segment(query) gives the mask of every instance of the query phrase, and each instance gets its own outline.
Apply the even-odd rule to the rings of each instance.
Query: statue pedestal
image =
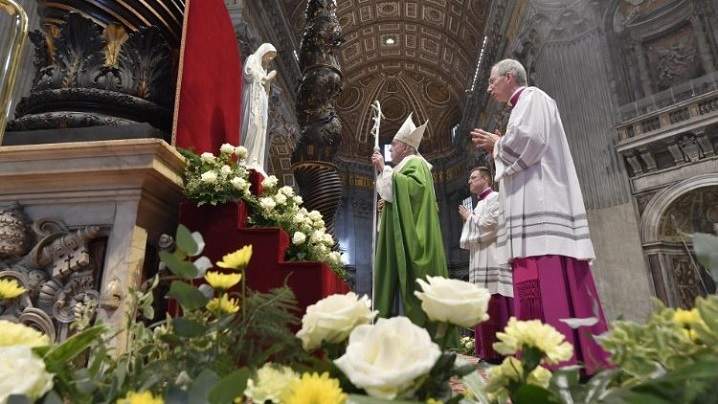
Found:
[[[33,222],[46,217],[57,219],[65,223],[69,229],[78,229],[87,226],[100,226],[106,236],[104,254],[97,282],[101,302],[96,318],[114,330],[120,330],[126,323],[126,312],[135,310],[128,298],[128,287],[136,288],[149,276],[157,271],[157,243],[162,233],[174,235],[176,229],[178,205],[182,197],[182,174],[185,161],[174,148],[161,139],[129,139],[119,140],[9,146],[0,146],[0,204],[18,201]],[[114,342],[118,354],[125,351],[129,340],[127,333],[120,333]]]

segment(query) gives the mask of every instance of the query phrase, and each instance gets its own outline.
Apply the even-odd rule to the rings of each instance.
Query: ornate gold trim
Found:
[[[14,19],[14,29],[3,48],[8,47],[8,54],[0,56],[0,60],[7,60],[8,62],[3,64],[3,69],[0,73],[0,147],[1,147],[7,119],[12,99],[12,93],[16,80],[22,54],[22,49],[28,34],[28,18],[23,8],[13,0],[0,0],[0,10],[4,11]]]

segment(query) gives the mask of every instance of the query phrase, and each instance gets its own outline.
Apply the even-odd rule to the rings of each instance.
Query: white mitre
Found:
[[[428,121],[422,125],[418,127],[416,127],[412,119],[412,112],[397,132],[393,139],[398,140],[414,148],[417,152],[427,125]]]

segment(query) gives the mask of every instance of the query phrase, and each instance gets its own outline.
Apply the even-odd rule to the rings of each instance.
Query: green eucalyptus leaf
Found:
[[[153,319],[154,317],[154,309],[151,304],[146,304],[141,307],[142,313],[143,316],[148,319]]]
[[[210,402],[210,393],[214,387],[220,380],[219,376],[211,370],[204,369],[194,380],[189,390],[188,401],[190,403],[205,403]]]
[[[173,281],[167,296],[173,298],[178,301],[185,310],[193,310],[201,308],[207,304],[208,300],[206,296],[193,286],[182,281]]]
[[[185,252],[187,255],[192,256],[198,254],[198,245],[192,234],[186,226],[180,224],[177,229],[176,236],[176,244],[177,248]]]
[[[186,261],[175,253],[170,253],[166,251],[160,251],[159,256],[162,262],[166,264],[169,269],[176,275],[184,279],[194,279],[197,274],[197,269],[193,263]]]
[[[173,327],[176,335],[182,337],[191,338],[203,335],[206,331],[207,327],[203,324],[194,320],[188,319],[184,317],[179,317],[172,320]]]
[[[209,403],[232,403],[236,397],[243,396],[250,374],[249,368],[242,368],[233,372],[222,379],[214,386],[209,395]]]
[[[87,372],[82,373],[78,372],[75,375],[76,386],[79,392],[85,395],[89,395],[96,391],[97,391],[97,382],[88,376]],[[87,369],[80,369],[83,370]]]
[[[31,404],[30,400],[27,396],[23,395],[17,395],[13,394],[8,396],[6,401],[4,402],[7,404]]]
[[[43,401],[42,399],[42,404],[64,404],[64,402],[60,396],[59,397],[58,393],[53,390],[51,390],[45,395]]]
[[[185,404],[189,403],[188,398],[188,393],[177,386],[172,385],[165,394],[164,399],[165,404]]]

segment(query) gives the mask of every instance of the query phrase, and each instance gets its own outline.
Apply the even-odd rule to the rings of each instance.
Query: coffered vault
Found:
[[[382,122],[380,143],[389,143],[393,135],[409,114],[413,112],[417,125],[432,117],[419,151],[429,158],[449,154],[452,146],[451,129],[461,121],[461,114],[472,86],[482,41],[485,21],[486,0],[446,0],[412,1],[362,0],[344,0],[337,3],[337,16],[342,28],[345,41],[339,49],[338,57],[344,80],[344,90],[338,101],[337,107],[343,127],[343,141],[339,156],[347,160],[365,160],[370,155],[373,143],[368,134],[372,125],[370,103],[380,100],[385,118]],[[285,13],[292,22],[298,43],[303,32],[306,0],[284,0]]]

